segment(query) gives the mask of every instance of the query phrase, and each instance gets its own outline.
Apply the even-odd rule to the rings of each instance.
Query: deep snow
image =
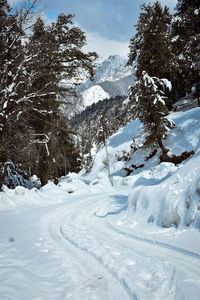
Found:
[[[138,151],[129,162],[117,159],[125,151],[129,151],[134,135],[135,145],[143,144],[142,124],[138,121],[134,121],[107,140],[113,185],[112,187],[108,179],[105,164],[105,149],[103,148],[96,154],[94,164],[90,174],[70,174],[61,180],[58,186],[50,183],[38,191],[37,189],[28,190],[18,186],[14,191],[4,187],[4,192],[0,192],[0,299],[38,299],[96,299],[100,300],[125,299],[178,299],[200,300],[200,167],[200,107],[183,113],[173,113],[170,117],[176,124],[176,128],[171,131],[165,142],[171,153],[179,154],[183,151],[195,150],[195,155],[178,166],[168,163],[158,164],[158,158],[154,157],[147,162],[144,168],[139,169],[126,178],[123,169],[126,165],[144,160],[144,151]]]

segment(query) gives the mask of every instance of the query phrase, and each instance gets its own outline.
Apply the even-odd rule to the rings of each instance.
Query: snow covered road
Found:
[[[192,248],[178,246],[149,238],[146,232],[142,237],[142,232],[134,232],[129,226],[120,226],[120,221],[127,208],[127,187],[116,187],[103,192],[97,189],[85,194],[67,194],[61,203],[40,207],[23,207],[19,209],[0,213],[0,300],[11,299],[15,300],[30,299],[38,300],[53,299],[72,299],[76,300],[83,299],[113,300],[118,299],[165,299],[196,300],[200,299],[200,254]]]

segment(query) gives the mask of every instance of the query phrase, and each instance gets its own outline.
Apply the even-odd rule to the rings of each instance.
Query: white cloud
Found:
[[[129,43],[126,43],[113,40],[110,40],[106,38],[101,36],[97,33],[86,33],[87,37],[87,44],[84,48],[84,51],[89,52],[89,51],[93,51],[97,52],[100,57],[100,61],[101,61],[107,58],[108,56],[117,54],[123,56],[127,56],[127,55],[129,51],[128,47]]]

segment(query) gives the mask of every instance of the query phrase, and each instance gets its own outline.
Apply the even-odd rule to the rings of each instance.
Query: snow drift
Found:
[[[145,154],[144,150],[133,155],[128,163],[118,158],[130,151],[130,147],[134,136],[135,145],[142,145],[144,139],[144,135],[142,131],[142,124],[137,120],[132,122],[126,127],[122,129],[108,140],[108,150],[111,170],[114,184],[132,185],[129,194],[129,203],[126,217],[132,223],[136,225],[147,224],[153,223],[162,227],[169,227],[194,226],[200,229],[200,131],[200,108],[195,108],[186,112],[172,113],[169,117],[176,125],[175,129],[171,130],[170,134],[164,142],[165,146],[170,150],[169,155],[179,155],[185,151],[190,151],[194,150],[195,155],[191,158],[176,166],[171,163],[159,163],[158,155],[150,160],[141,168],[133,172],[130,177],[125,177],[124,168],[129,164],[134,163],[139,164],[144,161]],[[99,178],[103,177],[106,171],[106,155],[104,147],[96,155],[91,173],[87,177],[93,180],[97,173]]]

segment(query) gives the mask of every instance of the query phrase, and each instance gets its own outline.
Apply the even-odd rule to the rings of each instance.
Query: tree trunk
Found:
[[[56,162],[56,160],[53,156],[52,163],[53,161],[54,175],[54,183],[56,186],[59,182],[58,177],[58,170]]]
[[[8,146],[7,141],[2,132],[0,134],[0,142],[1,140],[0,147],[0,191],[2,191],[2,188],[4,183],[5,177],[4,166],[6,161],[8,161]]]
[[[157,141],[159,146],[162,150],[163,154],[167,154],[165,153],[169,152],[169,149],[168,149],[163,145],[162,140],[160,136],[157,136]]]
[[[47,184],[48,183],[49,167],[49,156],[47,154],[46,148],[44,144],[41,144],[39,148],[39,159],[38,163],[39,165],[39,177],[41,182],[41,186],[43,186]]]

